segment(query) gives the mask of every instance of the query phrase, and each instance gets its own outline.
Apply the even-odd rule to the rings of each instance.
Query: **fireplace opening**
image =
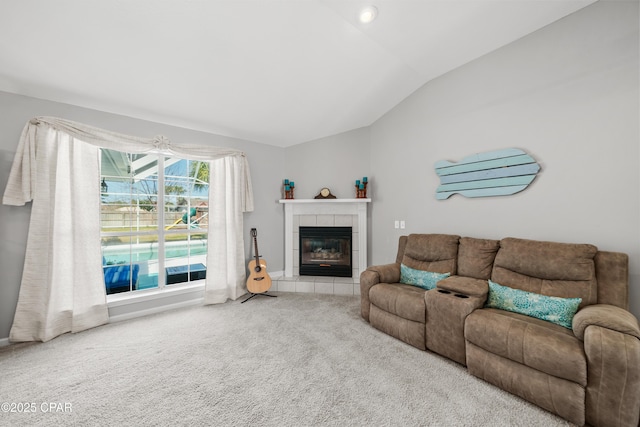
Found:
[[[300,258],[299,267],[299,275],[304,275],[321,276],[352,277],[352,227],[299,227],[299,234],[300,242],[299,249]]]

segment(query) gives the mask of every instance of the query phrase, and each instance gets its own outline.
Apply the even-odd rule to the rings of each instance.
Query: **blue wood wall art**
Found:
[[[464,158],[458,162],[438,161],[435,165],[436,174],[440,177],[441,184],[436,191],[436,199],[443,200],[457,193],[467,197],[481,197],[510,195],[524,190],[535,178],[540,166],[532,157],[522,150],[511,148],[472,155]]]

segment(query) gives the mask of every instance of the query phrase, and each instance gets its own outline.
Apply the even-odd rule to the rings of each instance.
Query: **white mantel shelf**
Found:
[[[280,199],[279,203],[284,204],[285,216],[285,277],[292,277],[294,273],[294,265],[298,268],[296,255],[298,250],[294,237],[294,231],[297,236],[297,227],[300,221],[294,221],[294,216],[313,216],[321,217],[330,216],[343,216],[350,215],[358,220],[352,223],[353,232],[357,234],[358,265],[354,267],[354,277],[359,277],[360,273],[366,269],[367,265],[367,204],[371,202],[370,198],[338,199]]]
[[[335,198],[337,199],[280,199],[279,203],[287,204],[289,203],[293,204],[308,203],[318,204],[319,203],[367,203],[372,202],[370,198],[343,199]]]

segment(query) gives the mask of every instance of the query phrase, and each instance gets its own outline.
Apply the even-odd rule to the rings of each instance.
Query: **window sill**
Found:
[[[107,306],[110,308],[134,304],[142,302],[168,298],[173,296],[200,291],[203,291],[205,286],[205,280],[198,280],[185,285],[181,285],[177,286],[173,285],[168,286],[163,289],[159,289],[157,288],[111,295],[107,295]]]

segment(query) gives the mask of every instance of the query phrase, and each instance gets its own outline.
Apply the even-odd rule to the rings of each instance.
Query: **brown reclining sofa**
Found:
[[[369,267],[360,277],[362,317],[376,328],[422,350],[430,350],[466,366],[470,373],[578,425],[607,426],[638,426],[640,414],[640,329],[638,321],[628,310],[628,256],[622,253],[599,251],[594,245],[559,243],[507,238],[498,241],[440,234],[412,234],[400,237],[396,263]],[[489,291],[489,280],[504,286],[547,296],[582,299],[570,327],[515,312],[485,307]],[[400,282],[401,264],[412,269],[451,275],[438,281],[435,289],[428,290]]]

